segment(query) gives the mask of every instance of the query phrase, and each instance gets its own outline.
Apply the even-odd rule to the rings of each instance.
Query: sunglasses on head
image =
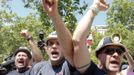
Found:
[[[119,48],[106,48],[104,52],[105,53],[109,55],[111,55],[115,53],[116,52],[120,55],[121,55],[125,52],[121,50],[123,49]]]

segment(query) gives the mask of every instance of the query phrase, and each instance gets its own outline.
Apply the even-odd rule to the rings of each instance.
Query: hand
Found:
[[[97,5],[97,7],[98,7],[100,11],[106,11],[104,10],[108,9],[109,5],[110,4],[108,4],[103,0],[94,0],[93,5]]]
[[[27,39],[29,35],[28,30],[22,30],[20,33],[23,37]]]
[[[55,12],[58,12],[58,0],[42,0],[43,2],[43,6],[45,10],[48,14],[48,15],[52,16]]]
[[[125,51],[126,53],[130,51],[128,49],[125,45],[124,48],[125,46]]]

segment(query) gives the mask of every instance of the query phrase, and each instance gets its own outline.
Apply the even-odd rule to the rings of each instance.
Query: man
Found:
[[[21,35],[25,38],[26,38],[30,45],[32,49],[31,48],[32,54],[31,56],[31,52],[30,54],[29,49],[26,47],[21,47],[18,49],[17,50],[14,55],[15,56],[14,60],[15,58],[15,62],[16,70],[11,71],[6,75],[30,75],[31,73],[31,69],[32,71],[33,64],[40,62],[43,58],[41,53],[39,49],[35,46],[35,43],[32,38],[26,30],[23,30],[21,33]]]
[[[58,41],[56,32],[55,31],[51,33],[50,33],[47,38],[46,41],[46,45],[45,50],[49,57],[49,60],[47,61],[40,62],[36,64],[33,68],[32,73],[35,75],[68,75],[77,74],[77,75],[80,73],[75,71],[77,70],[74,68],[66,61],[62,52],[62,48],[63,49],[59,43],[59,41]],[[40,70],[39,68],[40,66]]]
[[[46,46],[44,46],[45,50],[44,48],[45,51],[48,55],[49,56],[49,60],[47,61],[48,60],[43,61],[43,60],[35,64],[32,69],[30,74],[33,75],[38,75],[36,74],[43,75],[50,75],[61,74],[68,75],[72,74],[76,74],[78,75],[79,72],[76,72],[76,69],[71,66],[65,59],[63,54],[61,50],[62,50],[62,48],[58,41],[56,32],[55,31],[51,33],[50,33],[46,39]],[[32,37],[28,32],[27,30],[22,30],[21,34],[27,39],[32,49],[32,51],[33,49],[35,53],[39,55],[33,57],[40,58],[42,57],[42,53],[41,55],[39,49],[37,46],[34,42]]]
[[[93,20],[93,19],[100,9],[101,10],[105,10],[109,7],[108,6],[103,0],[94,0],[94,2],[92,6],[88,11],[81,21],[80,22],[75,31],[73,37],[72,36],[70,32],[68,31],[63,22],[61,19],[60,15],[59,15],[57,6],[58,4],[58,0],[53,0],[52,4],[49,3],[44,0],[43,3],[45,9],[52,21],[53,21],[55,29],[57,33],[59,42],[60,44],[63,48],[63,50],[62,51],[65,57],[71,65],[75,67],[81,74],[86,75],[90,75],[88,74],[95,75],[103,75],[103,74],[94,63],[93,65],[90,59],[88,50],[86,46],[86,37],[87,37],[89,32],[88,31],[89,27],[90,27]]]
[[[112,75],[122,75],[119,73],[120,69],[121,61],[123,54],[126,50],[124,46],[118,43],[115,43],[111,42],[110,38],[108,37],[107,37],[103,39],[103,42],[101,46],[100,45],[99,43],[99,47],[101,48],[98,48],[96,53],[99,61],[100,63],[101,64],[97,67],[101,70],[102,73],[103,71],[103,74]],[[108,5],[102,0],[94,0],[94,1],[93,5],[89,8],[92,10],[89,10],[79,23],[74,33],[73,38],[74,50],[77,51],[82,51],[87,50],[85,51],[89,50],[87,49],[85,40],[89,33],[89,28],[90,28],[93,21],[93,20],[98,13],[98,11],[105,10],[107,9]],[[93,62],[89,61],[90,64],[88,65],[90,66],[87,70],[86,72],[89,74],[92,74],[97,68]],[[88,58],[89,60],[91,59],[89,58]],[[98,75],[100,75],[99,73]]]
[[[104,37],[100,42],[98,45],[96,52],[96,55],[99,61],[99,63],[98,67],[106,73],[108,74],[106,75],[113,75],[122,74],[118,72],[120,72],[120,70],[121,64],[123,56],[123,54],[126,50],[124,46],[122,44],[118,43],[116,43],[112,42],[111,38],[109,37]]]
[[[14,55],[15,57],[15,62],[16,70],[11,71],[6,75],[23,75],[21,74],[25,75],[29,75],[30,73],[29,62],[31,61],[32,57],[31,53],[29,52],[28,48],[24,47],[20,47],[15,53]]]

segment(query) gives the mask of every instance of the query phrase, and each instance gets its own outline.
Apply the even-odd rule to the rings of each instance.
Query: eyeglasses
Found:
[[[119,48],[106,48],[104,52],[105,53],[109,55],[111,55],[115,53],[116,52],[120,55],[121,55],[125,52],[121,50],[123,49]]]

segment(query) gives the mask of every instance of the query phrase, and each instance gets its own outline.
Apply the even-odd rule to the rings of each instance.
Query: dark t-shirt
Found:
[[[96,64],[94,64],[91,60],[91,64],[90,67],[86,70],[84,74],[81,75],[106,75],[106,71],[105,73],[104,71],[99,69]]]

